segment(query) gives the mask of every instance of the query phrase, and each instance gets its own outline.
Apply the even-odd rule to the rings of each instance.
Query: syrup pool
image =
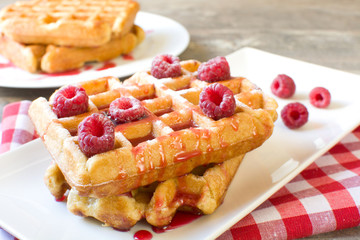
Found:
[[[134,240],[151,240],[153,236],[152,233],[146,230],[141,230],[137,231],[134,235]]]
[[[180,227],[190,223],[202,216],[203,215],[198,214],[183,212],[177,212],[174,217],[172,221],[169,225],[162,228],[154,227],[153,225],[152,229],[154,233],[160,234]],[[152,233],[146,230],[139,230],[133,235],[134,240],[151,240],[153,236]]]
[[[175,229],[190,223],[197,219],[201,217],[202,215],[184,212],[177,212],[174,217],[172,221],[169,225],[162,228],[154,227],[152,227],[152,230],[156,233],[163,233],[167,231]]]
[[[116,67],[116,64],[114,62],[108,61],[107,62],[103,62],[103,65],[100,67],[96,69],[96,71],[100,71],[115,67]]]

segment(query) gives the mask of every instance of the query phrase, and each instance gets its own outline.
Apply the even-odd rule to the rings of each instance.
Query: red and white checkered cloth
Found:
[[[15,148],[34,139],[35,139],[35,132],[34,127],[28,115],[28,109],[32,101],[22,101],[18,102],[12,103],[4,107],[3,112],[3,118],[1,124],[0,132],[1,134],[0,138],[1,142],[0,147],[0,153],[2,153]]]
[[[217,240],[248,239],[294,239],[331,231],[348,228],[360,225],[360,126],[349,134],[331,149],[251,213],[221,235]],[[27,114],[30,101],[23,101],[8,105],[4,109],[1,127],[2,137],[0,147],[0,153],[14,148],[35,138],[34,129]],[[0,228],[0,240],[9,240],[15,239]]]

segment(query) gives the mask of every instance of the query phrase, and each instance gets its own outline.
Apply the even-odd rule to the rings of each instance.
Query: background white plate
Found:
[[[144,42],[137,46],[130,55],[134,60],[128,60],[122,56],[109,61],[117,66],[100,71],[96,70],[102,67],[105,63],[90,63],[80,69],[80,74],[73,74],[79,71],[71,71],[61,74],[32,74],[16,67],[9,67],[1,68],[1,66],[7,66],[9,61],[0,55],[0,87],[27,88],[47,88],[58,87],[67,84],[96,78],[104,76],[109,76],[124,77],[149,67],[154,56],[165,53],[176,55],[180,55],[188,46],[190,39],[188,31],[179,23],[171,19],[161,16],[144,12],[138,12],[135,23],[143,28],[146,34]]]
[[[270,84],[277,74],[284,73],[292,77],[298,86],[295,96],[287,100],[278,99],[279,105],[279,111],[287,102],[300,101],[307,106],[310,114],[309,123],[297,130],[290,130],[285,127],[280,119],[276,122],[274,133],[270,139],[262,146],[246,155],[230,187],[223,203],[212,215],[202,217],[187,225],[177,229],[160,234],[154,234],[154,239],[211,239],[215,238],[253,210],[325,152],[360,123],[360,95],[358,91],[360,87],[360,77],[355,75],[279,56],[246,47],[228,56],[233,75],[244,75],[257,84],[266,92],[270,94]],[[54,240],[85,239],[132,239],[135,232],[141,229],[152,231],[149,226],[142,221],[128,232],[115,231],[111,228],[102,227],[100,223],[94,220],[75,216],[68,212],[65,203],[56,202],[43,184],[43,174],[51,158],[40,140],[35,140],[13,151],[0,155],[0,225],[17,237],[23,240],[35,240],[50,239]],[[310,105],[307,97],[310,90],[316,86],[323,86],[328,88],[332,95],[332,102],[327,109],[316,109]]]

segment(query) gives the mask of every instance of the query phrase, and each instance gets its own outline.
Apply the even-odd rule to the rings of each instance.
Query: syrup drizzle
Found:
[[[235,131],[238,131],[239,126],[239,122],[235,119],[237,118],[232,118],[231,122],[230,123],[232,127]]]
[[[174,163],[175,162],[182,162],[194,157],[201,155],[203,153],[199,150],[193,150],[195,151],[187,152],[181,152],[175,155]]]
[[[146,169],[144,155],[144,145],[140,145],[136,147],[135,147],[131,150],[133,153],[136,160],[136,166],[138,170],[139,175],[140,175],[144,173]]]

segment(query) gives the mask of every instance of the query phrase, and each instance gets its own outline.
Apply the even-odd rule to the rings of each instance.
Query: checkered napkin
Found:
[[[359,126],[331,149],[312,164],[251,213],[237,223],[218,238],[218,240],[243,239],[294,239],[337,230],[358,226],[360,226],[360,127]]]
[[[18,102],[12,103],[4,107],[3,112],[3,118],[1,124],[0,132],[1,134],[0,138],[1,142],[0,147],[0,153],[2,153],[15,148],[36,138],[35,133],[34,127],[28,115],[28,109],[31,103],[30,101],[22,101]]]
[[[248,239],[293,239],[356,226],[360,225],[360,142],[360,126],[331,149],[251,213],[221,235],[217,240]],[[0,147],[0,153],[14,148],[35,138],[35,132],[27,113],[30,101],[23,101],[10,104],[4,108],[1,129],[2,137]],[[0,240],[12,240],[15,238],[0,229]]]

